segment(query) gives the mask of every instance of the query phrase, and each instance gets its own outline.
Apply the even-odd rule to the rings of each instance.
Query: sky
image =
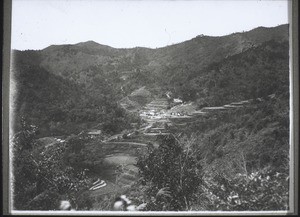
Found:
[[[259,26],[271,27],[288,23],[288,0],[282,0],[209,0],[120,0],[116,1],[100,0],[12,0],[12,35],[11,48],[21,50],[31,49],[38,50],[52,45],[65,44],[73,44],[92,40],[100,44],[118,48],[146,47],[153,48],[162,47],[192,39],[198,35],[221,36],[237,32],[248,31]]]

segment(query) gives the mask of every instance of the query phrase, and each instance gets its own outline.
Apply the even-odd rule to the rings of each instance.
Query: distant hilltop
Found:
[[[167,99],[174,102],[179,99],[183,102],[195,102],[198,107],[207,107],[224,105],[233,101],[240,101],[251,98],[255,98],[281,92],[288,77],[288,68],[285,63],[288,62],[289,40],[289,26],[286,24],[275,27],[259,27],[247,32],[241,32],[219,37],[199,36],[184,42],[156,49],[142,48],[118,49],[91,41],[83,42],[72,45],[53,45],[38,51],[13,51],[13,62],[16,72],[22,72],[23,78],[18,82],[23,84],[21,94],[28,94],[28,98],[23,96],[24,101],[37,105],[44,104],[43,108],[49,109],[57,104],[60,108],[64,105],[69,106],[65,110],[78,106],[82,107],[81,101],[102,112],[108,111],[101,105],[97,107],[97,100],[102,99],[112,104],[117,103],[123,108],[133,111],[140,109],[147,104],[163,97],[167,97],[165,93],[173,93]],[[58,121],[65,118],[54,115],[53,119]],[[52,101],[44,102],[49,96],[53,97]],[[25,109],[28,103],[22,107],[20,103],[19,108]],[[79,107],[77,111],[79,115]]]

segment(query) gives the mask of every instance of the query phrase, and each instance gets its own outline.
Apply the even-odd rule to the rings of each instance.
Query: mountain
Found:
[[[198,100],[200,106],[216,106],[235,101],[240,101],[253,98],[264,97],[274,93],[277,94],[288,93],[289,87],[289,46],[288,42],[279,42],[272,40],[264,43],[256,47],[253,47],[241,53],[229,57],[217,63],[213,63],[201,70],[195,71],[180,82],[177,88],[172,91],[185,99],[192,101]]]
[[[288,41],[288,25],[282,25],[277,27],[271,28],[259,27],[248,32],[238,33],[220,37],[199,36],[187,41],[177,44],[157,49],[140,48],[124,49],[118,49],[103,45],[98,44],[92,41],[70,45],[51,46],[41,51],[40,58],[40,65],[52,73],[61,76],[79,83],[83,83],[88,86],[91,81],[96,77],[102,76],[114,77],[111,82],[113,82],[116,90],[120,91],[121,86],[125,92],[125,96],[129,94],[133,91],[143,86],[152,89],[158,89],[155,94],[159,93],[165,81],[171,79],[172,82],[187,76],[195,70],[200,70],[212,63],[218,62],[229,57],[243,52],[251,48],[256,47],[267,41],[272,40],[279,42]]]
[[[125,127],[125,113],[120,106],[121,103],[124,108],[140,108],[154,99],[165,96],[165,92],[171,92],[174,98],[180,98],[184,101],[192,101],[197,102],[198,106],[212,106],[236,100],[254,97],[264,94],[272,94],[288,87],[288,24],[270,28],[260,27],[247,32],[235,33],[226,36],[214,37],[201,35],[184,42],[157,49],[143,48],[139,47],[128,49],[117,49],[91,41],[84,42],[72,45],[53,45],[38,51],[14,51],[14,60],[16,79],[20,95],[16,109],[19,113],[22,109],[30,114],[37,124],[42,116],[47,117],[51,109],[62,115],[63,122],[67,124],[72,120],[76,122],[88,122],[92,120],[102,121],[106,118],[105,114],[109,111],[119,114],[124,120]],[[50,120],[56,124],[61,121],[51,116],[45,123]],[[70,107],[79,117],[71,118]],[[82,114],[88,111],[92,112],[89,118]],[[108,109],[114,107],[119,111]]]
[[[31,51],[13,51],[12,75],[16,88],[14,95],[14,130],[18,132],[21,128],[22,119],[34,125],[38,126],[39,130],[39,136],[60,135],[75,133],[88,129],[100,124],[105,133],[115,133],[129,127],[131,122],[135,120],[130,118],[114,99],[114,92],[111,86],[104,82],[99,87],[94,94],[89,94],[83,86],[70,80],[63,78],[48,71],[39,65],[39,52]]]

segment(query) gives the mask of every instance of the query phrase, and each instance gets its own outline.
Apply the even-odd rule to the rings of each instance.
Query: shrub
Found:
[[[204,184],[202,188],[205,196],[199,198],[203,204],[205,200],[206,206],[209,210],[240,211],[269,211],[288,210],[288,198],[289,186],[288,181],[289,179],[286,172],[281,171],[279,172],[273,169],[266,168],[262,170],[254,172],[248,175],[237,174],[233,180],[229,180],[220,175],[204,179]]]
[[[140,174],[142,178],[142,183],[147,186],[147,190],[146,190],[149,201],[147,208],[149,210],[189,210],[192,203],[196,196],[195,194],[201,181],[199,172],[199,168],[189,150],[186,149],[182,146],[172,137],[165,137],[158,149],[153,150],[145,156],[140,158],[137,164],[140,170]],[[166,199],[165,197],[155,197],[161,188],[167,188],[170,192],[170,198]]]

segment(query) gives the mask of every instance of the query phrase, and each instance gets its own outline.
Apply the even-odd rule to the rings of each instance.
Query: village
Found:
[[[168,91],[166,94],[167,97],[162,97],[154,100],[149,103],[142,109],[138,110],[139,115],[144,123],[141,127],[132,129],[133,130],[127,130],[119,134],[114,135],[107,138],[103,137],[103,142],[115,141],[119,141],[124,139],[134,137],[135,134],[139,133],[149,136],[165,135],[169,134],[167,127],[174,125],[190,123],[204,116],[234,109],[239,109],[251,104],[255,101],[260,102],[264,100],[263,98],[251,99],[231,103],[220,106],[208,107],[204,107],[198,110],[196,104],[192,102],[184,102],[178,98],[171,98],[170,93]],[[97,129],[93,129],[87,132],[88,137],[94,138],[103,136],[102,131]],[[276,95],[272,94],[267,97],[273,99]],[[169,108],[170,102],[170,98],[172,101],[173,107]]]
[[[110,149],[119,150],[106,156],[105,162],[115,165],[122,165],[125,172],[119,175],[118,186],[110,180],[105,180],[100,177],[90,186],[89,191],[94,192],[93,195],[96,196],[109,194],[117,189],[130,187],[132,181],[136,179],[138,175],[137,169],[135,165],[136,161],[136,156],[127,155],[124,151],[124,147],[138,148],[146,148],[151,144],[152,147],[156,148],[160,145],[156,142],[157,136],[165,136],[170,135],[169,128],[172,126],[178,126],[193,122],[204,116],[234,109],[240,109],[250,105],[254,102],[253,99],[230,103],[222,106],[212,107],[205,107],[198,109],[194,102],[184,102],[179,99],[173,99],[173,107],[169,108],[169,102],[167,98],[158,98],[149,103],[142,109],[138,111],[143,123],[142,126],[136,127],[130,130],[127,130],[115,135],[109,136],[105,135],[100,129],[91,129],[87,131],[83,131],[79,134],[87,137],[93,140],[102,141],[102,146]],[[46,147],[65,142],[68,140],[58,137],[46,137],[39,140],[46,143]],[[255,100],[259,103],[265,99],[259,98]],[[276,96],[273,94],[268,96],[268,98],[272,99]]]

